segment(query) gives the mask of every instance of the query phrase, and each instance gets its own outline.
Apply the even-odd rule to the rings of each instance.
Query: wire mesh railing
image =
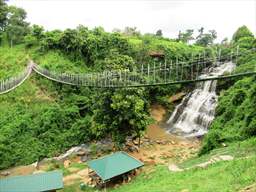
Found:
[[[21,85],[30,75],[32,71],[33,66],[32,65],[31,63],[30,63],[25,70],[16,76],[8,78],[4,80],[0,81],[0,94],[4,94],[9,92]]]
[[[118,88],[150,86],[158,85],[171,84],[201,81],[226,77],[232,77],[242,75],[256,74],[256,65],[253,71],[247,71],[243,73],[235,74],[237,72],[227,73],[219,77],[202,78],[200,75],[208,70],[228,61],[237,62],[239,56],[250,53],[248,51],[239,53],[239,49],[237,47],[236,51],[231,51],[229,54],[221,55],[221,50],[219,50],[217,56],[214,58],[200,57],[196,59],[190,59],[187,61],[180,61],[178,60],[160,63],[155,62],[150,64],[143,64],[140,66],[130,70],[126,69],[120,70],[108,70],[100,72],[96,72],[81,74],[62,73],[44,68],[41,66],[37,65],[31,61],[28,67],[24,72],[17,76],[0,82],[0,94],[6,93],[22,84],[28,77],[33,70],[37,73],[53,81],[75,86],[82,86],[104,88],[109,88],[113,87]]]

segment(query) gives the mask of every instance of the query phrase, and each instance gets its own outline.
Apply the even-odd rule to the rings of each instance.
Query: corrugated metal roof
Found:
[[[130,171],[140,167],[144,165],[141,161],[138,160],[124,152],[117,152],[107,156],[94,160],[88,162],[88,166],[97,173],[98,176],[104,181],[105,181],[114,177]]]
[[[54,190],[63,188],[63,179],[62,181],[63,176],[61,171],[54,171],[50,172],[47,172],[24,176],[20,176],[10,177],[5,179],[1,179],[0,182],[0,192],[40,192]]]

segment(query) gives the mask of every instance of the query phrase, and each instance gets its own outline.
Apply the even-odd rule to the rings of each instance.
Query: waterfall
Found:
[[[211,122],[213,121],[218,98],[216,94],[216,90],[217,80],[211,80],[198,83],[197,82],[196,89],[192,92],[185,96],[180,104],[176,106],[176,108],[167,122],[167,129],[169,133],[172,133],[186,137],[190,137],[201,136],[205,134]],[[198,77],[202,78],[221,75],[225,73],[230,73],[235,68],[235,64],[231,62],[228,62],[223,64],[216,64],[216,67],[212,67],[206,70],[203,74]]]

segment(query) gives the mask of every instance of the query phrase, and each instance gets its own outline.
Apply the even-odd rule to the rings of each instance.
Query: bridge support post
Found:
[[[171,62],[169,66],[169,83],[171,81],[172,75],[173,66],[172,65],[172,60],[169,62]]]
[[[203,60],[203,68],[206,69],[206,53],[204,49],[203,55],[204,59]]]
[[[178,80],[178,57],[176,57],[176,78],[175,78],[177,82]]]
[[[193,64],[194,60],[193,62],[194,58],[193,59],[194,56],[192,52],[191,57],[191,62],[190,66],[191,70],[191,80],[193,80],[193,68],[194,62]]]
[[[166,84],[166,61],[165,59],[164,70],[164,80]]]
[[[220,47],[218,54],[218,61],[221,62],[221,49]]]
[[[239,46],[238,44],[236,51],[236,60],[235,62],[237,65],[239,53]]]

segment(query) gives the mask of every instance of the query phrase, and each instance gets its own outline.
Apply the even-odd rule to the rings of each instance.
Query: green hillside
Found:
[[[180,101],[170,103],[170,97],[182,92],[187,92],[195,88],[194,84],[179,84],[167,86],[158,86],[120,89],[108,88],[101,89],[66,85],[54,82],[33,73],[28,80],[16,89],[6,94],[0,95],[0,171],[19,165],[28,165],[42,159],[57,156],[74,146],[86,143],[90,144],[103,139],[109,138],[113,141],[115,150],[123,150],[128,137],[135,139],[143,137],[149,125],[154,122],[150,114],[150,107],[154,104],[161,105],[168,116]],[[238,59],[236,72],[256,71],[256,52],[252,50],[256,45],[256,39],[246,26],[240,27],[234,34],[231,41],[226,43],[214,44],[214,35],[202,32],[194,45],[188,44],[189,40],[182,37],[172,39],[153,34],[141,34],[133,28],[129,28],[128,32],[107,32],[101,27],[90,29],[81,25],[74,29],[46,31],[43,27],[26,23],[26,12],[22,9],[12,6],[7,6],[6,1],[0,0],[0,81],[13,77],[25,69],[30,59],[44,68],[63,73],[80,73],[101,72],[105,70],[119,70],[139,68],[144,64],[163,63],[164,59],[170,62],[190,60],[192,55],[197,58],[204,53],[206,57],[216,61],[218,47],[222,49],[222,56],[228,56],[238,45],[241,55]],[[141,174],[134,178],[129,183],[108,190],[114,192],[135,191],[147,191],[162,192],[171,191],[192,192],[238,191],[256,182],[256,139],[256,76],[238,77],[231,79],[218,81],[217,92],[220,94],[214,120],[210,126],[208,132],[202,139],[199,152],[193,158],[178,163],[179,167],[186,169],[181,172],[171,172],[166,165],[158,163],[154,165],[146,165]],[[206,162],[219,155],[231,155],[235,160],[217,162],[203,168],[194,167],[200,163]],[[68,192],[81,191],[78,183],[66,187],[62,191]],[[164,55],[165,58],[153,58],[152,53]],[[79,168],[84,169],[87,165],[75,164]],[[87,191],[98,191],[94,187]],[[63,167],[59,166],[62,170],[66,171]],[[148,174],[147,169],[152,170]]]

